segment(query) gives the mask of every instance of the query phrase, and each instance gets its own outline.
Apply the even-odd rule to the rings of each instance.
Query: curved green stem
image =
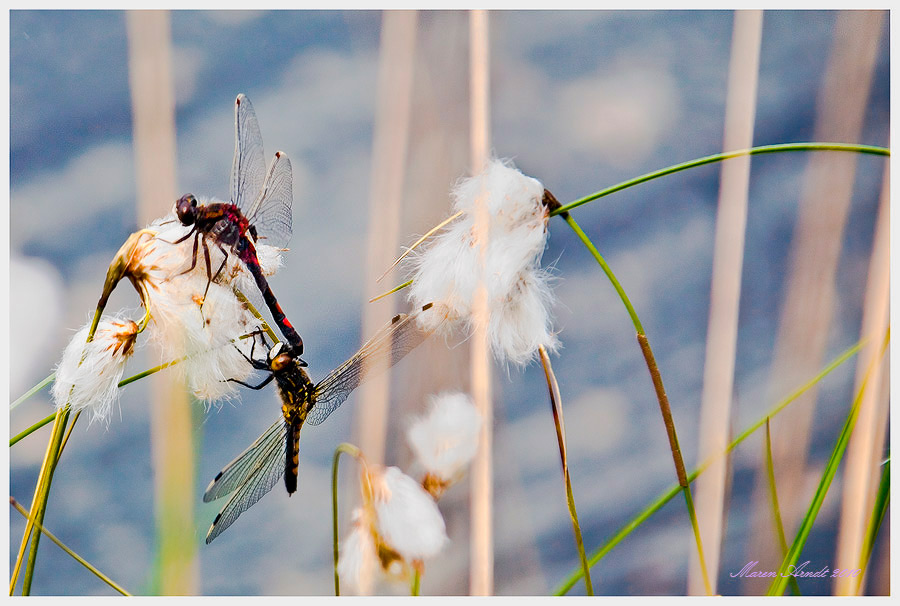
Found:
[[[333,550],[334,578],[335,596],[340,596],[340,588],[338,570],[339,547],[338,508],[337,483],[338,477],[339,458],[341,453],[347,454],[355,458],[359,457],[361,453],[357,447],[348,443],[341,443],[335,450],[332,463],[332,507],[333,529]]]
[[[707,595],[712,594],[712,586],[709,579],[700,532],[689,484],[687,480],[683,459],[677,437],[673,416],[654,354],[639,318],[627,295],[611,269],[590,239],[568,212],[562,212],[562,216],[596,260],[612,284],[626,308],[636,330],[636,336],[652,380],[669,441],[678,480],[683,492],[697,546],[698,556]]]
[[[587,203],[639,184],[664,176],[685,170],[742,156],[755,155],[784,152],[807,151],[834,151],[851,152],[886,156],[890,156],[890,149],[874,146],[836,143],[825,143],[807,142],[770,145],[719,153],[671,166],[636,177],[604,189],[574,201],[552,211],[551,216],[561,214]]]
[[[747,428],[732,441],[724,451],[710,456],[687,476],[688,481],[692,482],[720,457],[725,456],[765,424],[769,417],[773,417],[817,384],[827,375],[847,361],[861,349],[865,342],[861,340],[841,354],[814,377],[775,406],[758,421]],[[675,485],[661,495],[624,526],[590,556],[589,565],[594,566],[633,531],[656,513],[681,491],[681,485]],[[565,595],[582,577],[581,568],[576,568],[564,582],[555,590],[554,595]]]

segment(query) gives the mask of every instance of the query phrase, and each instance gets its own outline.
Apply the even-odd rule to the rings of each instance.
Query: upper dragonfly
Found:
[[[187,271],[193,270],[197,263],[198,243],[202,243],[209,283],[216,280],[224,268],[228,255],[227,247],[234,251],[253,276],[274,319],[293,351],[299,356],[303,351],[303,341],[282,310],[268,284],[258,261],[255,244],[261,238],[270,246],[285,247],[290,240],[292,229],[292,179],[290,159],[282,152],[277,152],[267,172],[265,167],[263,145],[256,114],[248,98],[240,93],[235,100],[235,148],[231,177],[231,203],[215,202],[200,205],[193,194],[185,194],[175,204],[176,215],[184,226],[193,226],[190,232],[175,242],[181,242],[194,235],[191,267]],[[214,275],[211,270],[207,237],[213,240],[226,257]]]
[[[253,505],[275,485],[283,475],[288,495],[297,490],[300,430],[304,422],[314,425],[320,424],[347,399],[350,394],[372,371],[377,372],[395,364],[430,335],[433,329],[424,329],[418,324],[423,314],[440,312],[430,303],[410,314],[398,314],[348,360],[332,371],[319,383],[313,384],[293,353],[277,342],[270,350],[265,361],[256,360],[248,358],[256,369],[270,371],[269,375],[261,384],[254,386],[233,380],[253,389],[261,389],[274,379],[282,402],[282,417],[274,423],[246,450],[217,474],[206,490],[202,500],[208,502],[234,492],[209,529],[206,539],[207,545],[233,523],[239,515]]]

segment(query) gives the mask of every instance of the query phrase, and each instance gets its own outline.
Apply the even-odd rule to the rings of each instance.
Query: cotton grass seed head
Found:
[[[457,392],[441,394],[430,398],[430,409],[426,415],[415,420],[407,432],[408,441],[417,459],[426,472],[422,485],[435,498],[439,498],[445,489],[460,479],[464,471],[476,454],[482,418],[468,394]]]
[[[422,253],[411,258],[413,281],[408,297],[416,306],[432,301],[448,306],[450,323],[432,327],[446,333],[455,325],[471,331],[474,324],[472,305],[480,283],[486,288],[490,316],[488,332],[492,350],[498,360],[523,364],[534,358],[540,345],[551,351],[559,347],[559,343],[553,331],[549,310],[554,302],[548,274],[539,264],[549,236],[546,227],[549,211],[544,202],[544,188],[540,182],[519,172],[510,163],[495,159],[490,161],[482,173],[459,182],[451,193],[455,209],[462,212],[462,216],[433,238]],[[487,221],[486,229],[480,224]]]
[[[353,511],[351,525],[351,530],[340,546],[337,570],[341,583],[342,591],[348,591],[355,594],[360,594],[373,584],[379,566],[371,521],[364,508],[358,508]]]
[[[448,541],[443,518],[434,500],[415,480],[401,472],[397,467],[369,467],[369,479],[372,490],[377,532],[385,544],[394,550],[408,562],[425,559],[436,555]]]
[[[91,422],[98,420],[108,424],[112,406],[118,395],[118,384],[122,379],[125,364],[133,353],[138,332],[138,325],[129,319],[103,317],[98,324],[92,342],[86,343],[91,320],[75,334],[64,351],[62,358],[56,369],[56,376],[51,392],[56,408],[61,409],[68,403],[73,411],[89,409],[92,414]]]

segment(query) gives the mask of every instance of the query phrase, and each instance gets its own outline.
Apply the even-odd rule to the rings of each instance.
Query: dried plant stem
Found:
[[[417,38],[418,13],[414,10],[386,11],[382,14],[370,178],[370,191],[365,266],[364,302],[378,295],[376,278],[393,258],[399,241],[400,225],[409,144]],[[391,385],[389,373],[373,371],[370,379],[360,386],[357,397],[361,405],[355,409],[354,430],[360,448],[372,463],[384,463],[387,446],[388,423]],[[364,305],[362,309],[362,335],[372,334],[379,329],[385,318],[395,314],[394,300],[388,300],[372,305]],[[363,593],[369,593],[363,586]]]
[[[592,242],[567,211],[561,215],[579,237],[603,270],[619,295],[634,324],[638,341],[654,386],[670,445],[678,481],[683,491],[697,546],[697,551],[707,593],[712,593],[705,561],[704,553],[692,497],[676,432],[670,406],[653,352],[636,312],[625,292],[612,271]]]
[[[132,595],[72,550],[46,529],[42,525],[35,523],[35,528],[44,534],[70,556],[81,564],[99,578],[123,595],[129,596]],[[29,519],[29,513],[12,497],[10,497],[10,504],[21,514],[27,519]]]
[[[439,230],[454,220],[462,216],[463,211],[458,211],[435,226],[423,235],[400,255],[383,274],[376,279],[376,283],[381,281],[385,276],[408,256],[417,247]],[[385,296],[382,295],[370,300],[371,302]]]
[[[551,409],[555,425],[566,491],[566,501],[572,523],[576,546],[582,566],[584,577],[586,592],[589,597],[594,595],[590,572],[584,548],[583,540],[576,509],[568,466],[565,430],[560,390],[546,350],[542,345],[538,348],[548,387]]]
[[[471,339],[470,380],[473,399],[483,419],[478,450],[471,469],[470,584],[470,595],[492,595],[494,586],[493,527],[493,467],[492,463],[493,437],[493,417],[491,364],[487,333],[490,317],[485,284],[481,279],[473,300],[473,334]],[[470,158],[472,174],[482,172],[488,158],[490,125],[488,95],[489,69],[488,16],[485,10],[474,10],[469,13],[470,39],[469,51],[470,93]],[[488,244],[488,229],[489,219],[483,194],[476,199],[474,229],[482,267]]]
[[[874,387],[867,390],[862,400],[856,429],[850,440],[847,452],[847,466],[843,476],[841,506],[835,562],[847,563],[857,560],[863,548],[867,521],[876,499],[878,476],[878,463],[882,458],[889,413],[889,397]],[[890,283],[890,166],[886,162],[868,272],[866,290],[863,301],[863,313],[860,335],[872,337],[870,345],[861,353],[857,363],[855,382],[858,386],[873,357],[878,355],[878,345],[875,338],[884,332],[889,321]],[[835,595],[856,595],[865,582],[866,570],[857,577],[835,578],[833,590]],[[873,386],[881,384],[881,375],[887,371],[885,363],[876,366],[871,379]]]
[[[721,451],[728,441],[731,414],[741,286],[750,176],[750,156],[744,156],[722,164],[715,229],[709,312],[698,435],[698,456],[701,460],[712,453]],[[763,20],[763,13],[759,9],[734,12],[725,115],[723,150],[752,147]],[[716,592],[723,531],[726,519],[725,498],[727,467],[723,459],[714,465],[696,485],[697,507],[701,536],[707,548],[707,557],[712,593]],[[688,594],[697,595],[705,590],[709,594],[710,585],[704,587],[698,560],[691,556],[688,575]]]
[[[859,352],[865,341],[860,341],[846,350],[811,379],[776,405],[758,421],[746,429],[733,440],[725,450],[707,459],[688,475],[687,480],[691,483],[706,470],[719,457],[725,456],[766,423],[767,419],[776,415],[820,382],[823,378]],[[634,518],[627,523],[604,544],[589,557],[589,565],[594,566],[633,531],[663,507],[682,490],[681,485],[675,485],[660,496]],[[557,588],[553,595],[564,595],[576,584],[583,574],[579,567]]]

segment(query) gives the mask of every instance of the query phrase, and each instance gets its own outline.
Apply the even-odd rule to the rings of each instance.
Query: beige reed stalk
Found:
[[[492,595],[493,588],[492,455],[493,416],[490,354],[487,336],[489,313],[486,287],[482,282],[476,290],[473,303],[473,318],[474,330],[470,340],[471,347],[470,368],[472,397],[483,419],[478,452],[471,469],[471,498],[470,595]],[[488,14],[482,9],[470,12],[470,121],[471,171],[476,174],[482,171],[488,159],[490,123],[488,91],[489,73]],[[487,249],[488,217],[483,195],[475,204],[475,240],[480,249],[482,263]]]
[[[884,362],[875,365],[868,385],[873,386],[864,392],[855,429],[848,446],[846,465],[842,475],[843,483],[838,541],[834,562],[835,566],[853,568],[857,567],[869,518],[872,512],[882,470],[880,465],[888,419],[889,399],[881,397],[881,373],[885,371],[886,357]],[[869,340],[858,356],[854,393],[858,390],[866,370],[880,353],[881,345],[889,320],[890,248],[889,236],[890,206],[890,163],[886,160],[883,184],[868,275],[860,336]],[[843,577],[834,580],[834,595],[857,595],[865,585],[864,573],[857,578]]]
[[[851,200],[857,158],[855,154],[821,154],[811,154],[805,177],[788,262],[788,272],[781,298],[784,302],[772,362],[769,388],[770,400],[777,400],[820,369],[830,329],[835,296],[835,275]],[[817,113],[813,141],[859,142],[885,13],[876,11],[842,11],[836,16],[834,40],[817,102]],[[805,484],[806,462],[817,389],[813,388],[794,406],[772,421],[773,460],[786,535],[792,536],[811,495]],[[762,457],[752,507],[754,518],[746,561],[757,560],[764,570],[776,569],[781,559],[770,516],[768,487]],[[765,593],[768,585],[765,579],[744,579],[745,594]]]
[[[196,552],[197,537],[193,515],[196,505],[192,436],[191,404],[184,386],[173,373],[158,373],[151,378],[151,435],[159,568],[159,590],[162,595],[189,595],[198,592]],[[174,110],[175,106],[171,69],[170,17],[168,11],[141,11],[128,11],[126,19],[129,44],[129,69],[133,117],[133,128],[139,223],[144,224],[170,210],[177,196],[175,163],[176,147]]]
[[[407,157],[416,39],[417,11],[384,11],[382,21],[370,187],[369,225],[361,338],[365,342],[394,314],[394,297],[387,297],[373,303],[367,302],[384,288],[375,281],[391,263],[398,249],[399,229]],[[376,374],[360,386],[360,404],[355,407],[357,442],[369,463],[384,463],[391,375],[387,373]]]
[[[750,156],[725,161],[722,165],[713,257],[709,316],[700,417],[698,460],[703,460],[726,449],[728,444],[737,338],[750,171]],[[724,151],[752,147],[763,17],[760,10],[735,10],[725,114]],[[724,519],[724,507],[727,465],[725,458],[718,458],[696,483],[696,511],[712,593],[716,592]],[[691,595],[705,595],[706,589],[697,551],[691,549],[687,592]]]

